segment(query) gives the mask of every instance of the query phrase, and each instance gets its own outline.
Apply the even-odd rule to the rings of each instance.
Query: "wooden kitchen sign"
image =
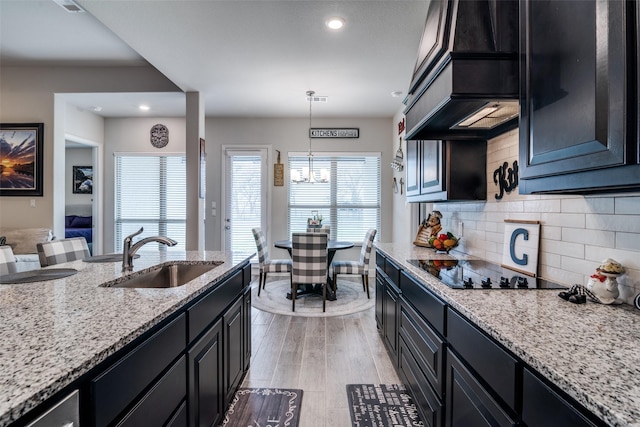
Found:
[[[277,153],[277,162],[274,166],[274,186],[284,186],[284,166],[280,161],[280,151],[276,149]]]
[[[502,266],[522,273],[533,277],[537,277],[538,256],[540,233],[540,221],[515,220],[505,219],[503,254]]]
[[[310,128],[309,134],[310,138],[359,138],[359,128]]]

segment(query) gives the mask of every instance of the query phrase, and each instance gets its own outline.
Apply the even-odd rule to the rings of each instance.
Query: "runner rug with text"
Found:
[[[262,426],[277,425],[283,427],[298,427],[300,408],[303,391],[298,389],[258,388],[239,388],[228,408],[221,426],[231,427],[236,426]]]
[[[404,385],[398,384],[347,384],[347,390],[352,427],[386,427],[390,426],[399,427],[420,426],[424,425],[419,416],[416,406]]]

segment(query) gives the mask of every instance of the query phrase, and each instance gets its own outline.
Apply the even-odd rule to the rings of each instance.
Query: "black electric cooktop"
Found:
[[[451,288],[462,289],[564,289],[566,286],[535,277],[528,276],[494,263],[479,259],[461,260],[452,258],[439,260],[431,259],[409,259],[407,262],[429,273]]]

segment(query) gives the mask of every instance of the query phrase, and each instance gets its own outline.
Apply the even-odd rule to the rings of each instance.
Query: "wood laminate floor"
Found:
[[[350,427],[351,423],[345,384],[358,383],[368,384],[395,383],[400,382],[376,327],[374,309],[346,316],[319,318],[294,317],[263,312],[254,308],[252,312],[252,351],[251,366],[241,387],[272,387],[300,389],[304,390],[301,408],[300,427]]]

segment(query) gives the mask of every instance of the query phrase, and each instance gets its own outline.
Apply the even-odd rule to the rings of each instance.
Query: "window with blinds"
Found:
[[[155,243],[146,244],[141,250],[156,249],[163,250],[186,250],[186,159],[185,155],[162,156],[125,154],[115,154],[115,222],[114,226],[115,234],[114,250],[120,251],[125,237],[144,227],[144,232],[135,239],[158,235],[166,236],[178,241],[177,245],[173,247]]]
[[[380,230],[381,178],[380,153],[354,154],[342,153],[334,155],[314,154],[313,163],[316,179],[327,178],[325,182],[310,183],[306,182],[290,182],[288,186],[289,190],[288,203],[289,218],[288,229],[289,233],[306,231],[307,221],[312,215],[311,211],[317,211],[323,218],[322,225],[330,225],[330,239],[353,241],[357,243],[363,240],[366,232],[370,227]],[[289,154],[289,177],[305,176],[308,174],[309,162],[307,155],[295,155]]]

